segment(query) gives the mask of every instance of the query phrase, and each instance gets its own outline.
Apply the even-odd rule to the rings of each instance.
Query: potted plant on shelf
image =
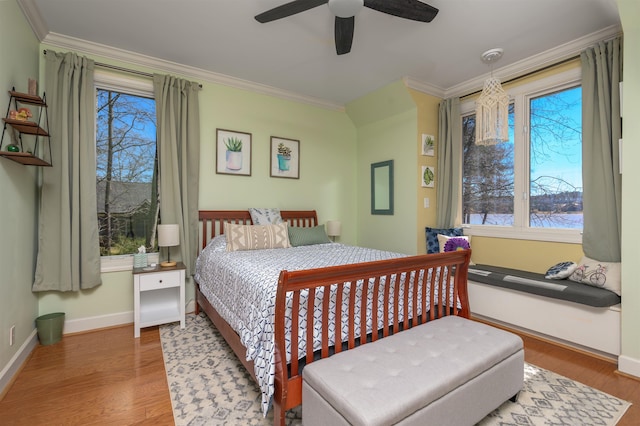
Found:
[[[225,141],[225,145],[227,149],[226,154],[226,165],[227,169],[232,170],[238,170],[242,169],[242,140],[236,137],[230,137]]]
[[[288,171],[290,168],[291,150],[292,149],[284,145],[281,141],[277,148],[278,167],[279,171]]]

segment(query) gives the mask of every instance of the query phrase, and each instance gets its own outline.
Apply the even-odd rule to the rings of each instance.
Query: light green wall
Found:
[[[31,292],[35,260],[37,199],[37,168],[19,164],[0,157],[0,240],[0,331],[0,371],[4,368],[33,331],[35,327],[34,321],[38,314],[37,298]],[[8,90],[14,87],[19,91],[27,92],[27,78],[38,78],[38,43],[15,1],[0,1],[0,107],[4,112],[9,102]],[[9,327],[16,325],[15,342],[13,346],[9,346]],[[5,134],[3,147],[10,142],[10,136]]]
[[[199,209],[245,209],[251,207],[275,207],[288,210],[316,209],[320,223],[335,219],[342,222],[342,234],[338,241],[352,244],[356,243],[356,131],[348,116],[342,111],[330,110],[212,83],[201,80],[203,87],[199,95],[201,132]],[[133,308],[132,277],[131,272],[103,273],[103,284],[95,289],[72,294],[49,292],[39,294],[39,312],[63,311],[69,320],[131,312]],[[252,159],[251,176],[218,175],[215,170],[216,128],[252,133]],[[270,139],[271,135],[300,140],[300,179],[270,178]],[[187,279],[186,302],[194,299],[194,290],[192,281]],[[102,63],[114,63],[105,58],[91,57]],[[134,69],[127,64],[117,64]],[[142,69],[148,73],[154,70]]]
[[[640,3],[636,0],[617,0],[624,34],[623,107],[623,145],[622,221],[622,354],[635,359],[640,364],[640,334],[638,330],[640,326],[640,284],[637,268],[640,258],[640,247],[638,243],[640,236],[637,225],[640,206],[637,183],[640,179],[640,169],[637,164],[640,154],[640,120],[636,119],[640,116],[640,52],[637,48],[640,44]]]
[[[56,312],[65,312],[65,320],[70,321],[89,318],[106,316],[123,313],[133,312],[133,279],[130,271],[102,273],[102,285],[92,289],[75,292],[45,292],[39,294],[39,310],[41,314]]]
[[[358,203],[358,245],[416,255],[415,229],[412,224],[416,224],[416,191],[417,187],[416,152],[417,111],[416,106],[403,82],[399,80],[347,105],[347,113],[356,124],[358,149],[357,155],[358,173],[357,181],[358,187],[357,197]],[[394,215],[371,215],[370,172],[371,163],[394,159]]]
[[[355,128],[344,112],[324,109],[219,85],[205,84],[201,94],[201,119],[202,123],[200,209],[245,209],[249,207],[277,207],[281,209],[317,209],[320,222],[335,219],[343,222],[341,241],[355,242],[356,237],[355,170],[356,161]],[[216,127],[252,133],[252,175],[249,177],[215,174],[215,141]],[[275,136],[300,140],[300,179],[270,178],[270,136]]]
[[[420,217],[420,204],[425,192],[419,185],[419,135],[426,128],[427,133],[435,132],[433,124],[422,120],[433,120],[435,100],[413,96],[400,80],[347,105],[346,114],[202,81],[201,104],[201,170],[200,209],[225,209],[258,206],[297,209],[317,208],[321,223],[331,219],[342,220],[344,232],[339,241],[414,254],[420,251],[423,240],[420,229],[431,216]],[[0,208],[2,221],[26,226],[0,227],[2,241],[13,241],[0,249],[0,265],[3,275],[0,288],[0,368],[7,364],[17,347],[8,348],[8,325],[17,323],[17,342],[24,341],[34,327],[33,320],[37,315],[55,311],[66,311],[68,320],[132,311],[132,278],[129,272],[108,273],[103,276],[103,285],[95,290],[69,295],[53,293],[39,295],[39,306],[30,290],[36,251],[36,169],[22,166],[0,158],[0,196],[7,201]],[[633,160],[640,157],[640,145],[629,141],[640,139],[640,122],[627,119],[624,123],[625,148],[623,184],[623,354],[640,360],[640,335],[636,332],[640,319],[640,292],[634,266],[640,256],[634,222],[640,206],[635,190],[640,172]],[[7,86],[25,87],[27,78],[37,74],[39,47],[14,1],[0,2],[0,44],[3,61],[0,67],[0,81]],[[618,0],[625,36],[624,117],[640,115],[640,55],[632,49],[640,43],[640,4],[635,0]],[[551,245],[499,241],[503,251],[496,251],[489,238],[476,241],[479,250],[487,253],[481,261],[525,269],[540,270],[558,257],[568,248],[572,258],[574,246]],[[215,131],[217,127],[252,133],[253,160],[251,178],[215,174]],[[371,216],[370,211],[370,163],[390,159],[395,161],[395,214],[391,216]],[[269,138],[273,135],[301,140],[301,176],[299,180],[269,178]],[[522,262],[533,253],[541,253],[534,261]],[[435,204],[435,189],[429,196],[432,208]],[[193,290],[189,284],[187,298],[193,298]],[[8,101],[6,94],[0,94],[0,100]]]

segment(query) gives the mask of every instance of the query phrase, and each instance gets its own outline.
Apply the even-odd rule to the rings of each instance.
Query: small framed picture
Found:
[[[434,187],[435,177],[435,171],[434,167],[428,166],[422,166],[422,187],[432,188]]]
[[[435,141],[435,137],[432,135],[426,134],[422,134],[422,155],[429,156],[434,156]]]
[[[216,173],[221,174],[225,174],[251,176],[251,150],[252,152],[251,141],[252,135],[249,133],[223,129],[216,129]]]
[[[270,177],[291,178],[298,179],[300,174],[299,172],[300,156],[300,141],[298,140],[271,136],[270,161]]]

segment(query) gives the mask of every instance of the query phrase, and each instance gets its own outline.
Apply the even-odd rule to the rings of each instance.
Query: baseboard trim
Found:
[[[63,334],[68,334],[84,332],[99,329],[129,324],[133,323],[134,319],[134,314],[132,310],[128,312],[125,312],[98,316],[74,319],[70,320],[65,320],[63,331]]]
[[[9,362],[0,372],[0,401],[4,398],[5,393],[9,390],[10,386],[18,374],[37,345],[38,343],[37,334],[37,330],[34,329]]]
[[[508,323],[485,316],[472,313],[472,319],[510,331],[524,335],[577,352],[606,361],[617,365],[619,361],[619,356],[600,351],[571,342],[526,328],[516,325]]]
[[[621,355],[618,360],[618,371],[624,374],[632,376],[636,378],[640,378],[640,360],[623,355]]]

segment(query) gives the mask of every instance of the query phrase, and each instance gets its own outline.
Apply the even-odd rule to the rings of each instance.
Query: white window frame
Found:
[[[132,76],[96,69],[94,73],[94,100],[93,104],[96,105],[95,92],[99,89],[111,90],[134,95],[153,98],[154,94],[153,82],[149,79],[139,78]],[[131,271],[133,268],[133,254],[126,254],[128,255],[101,256],[101,272]],[[159,253],[148,253],[148,263],[159,263]],[[94,139],[94,148],[97,142]],[[98,134],[94,129],[94,135]]]
[[[573,87],[581,84],[581,71],[579,66],[569,70],[527,83],[510,87],[507,91],[514,106],[514,226],[484,225],[463,225],[466,235],[528,240],[570,243],[582,243],[582,230],[559,228],[532,228],[528,226],[529,220],[528,200],[529,196],[529,139],[528,126],[524,124],[528,121],[530,99],[543,95]],[[475,99],[461,103],[461,117],[475,113]]]

